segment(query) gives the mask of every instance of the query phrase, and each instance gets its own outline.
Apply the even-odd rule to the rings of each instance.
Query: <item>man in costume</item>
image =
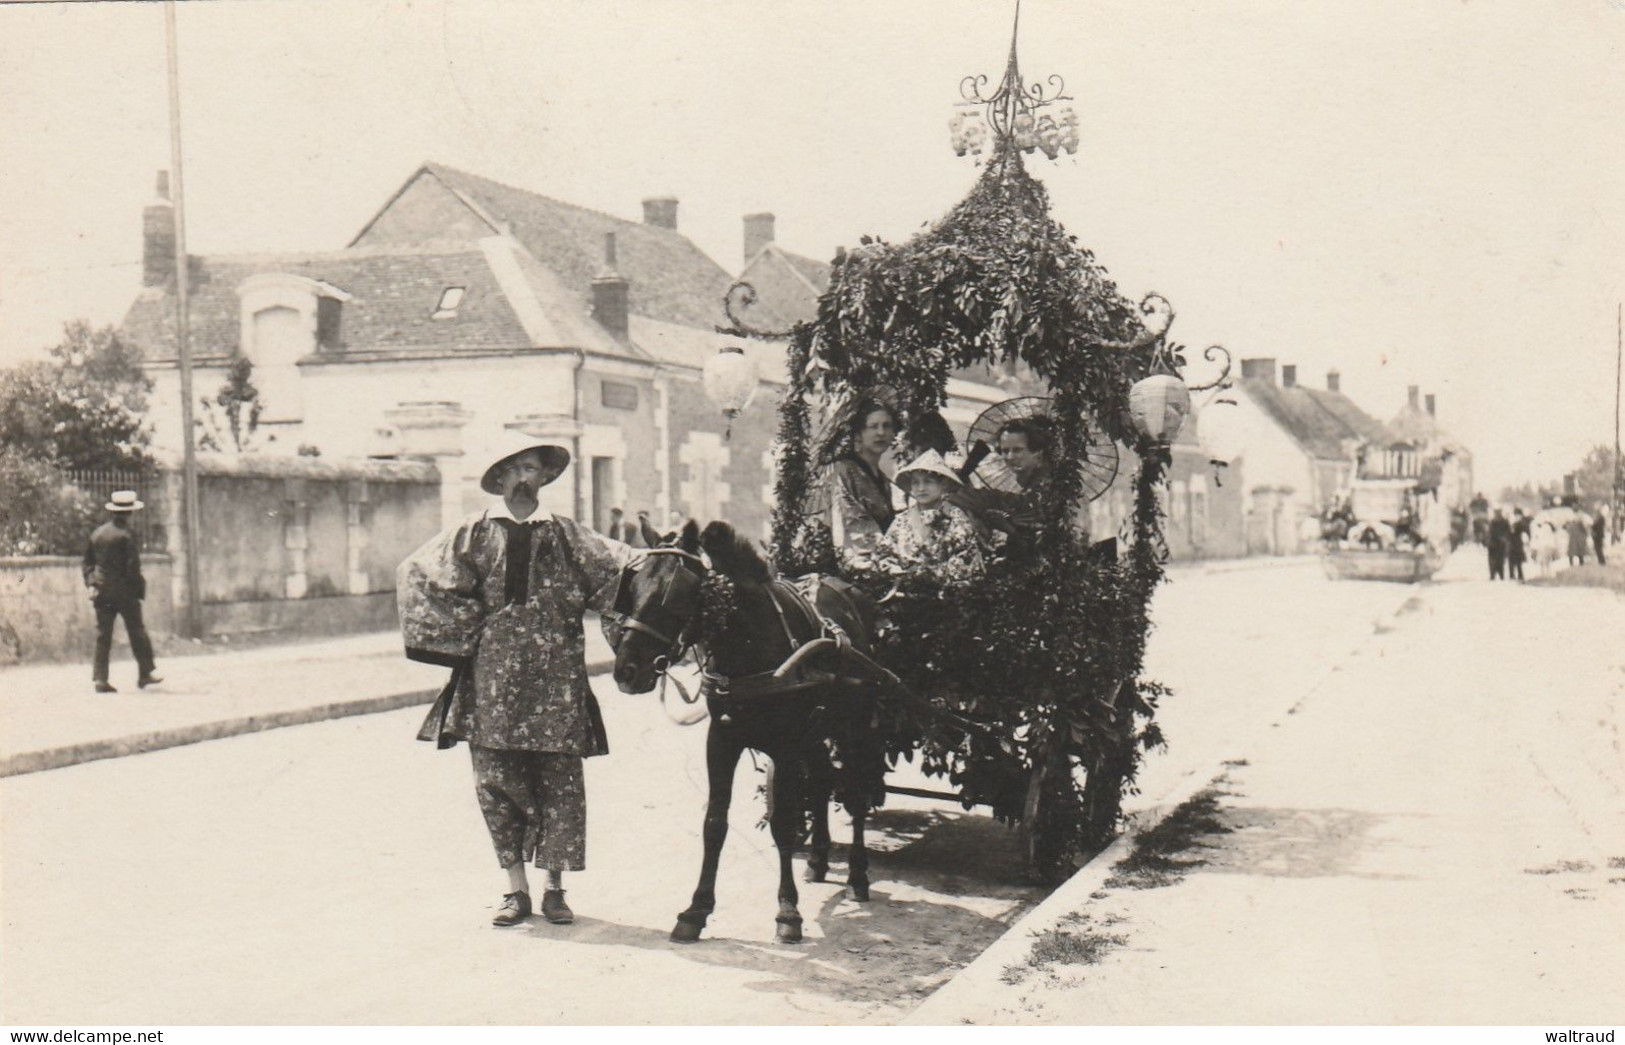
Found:
[[[136,538],[130,527],[130,520],[134,512],[144,507],[134,491],[116,491],[105,505],[110,518],[91,533],[84,556],[82,571],[86,587],[91,589],[97,624],[97,634],[93,665],[93,684],[96,693],[116,693],[109,677],[113,629],[117,617],[123,617],[132,652],[138,664],[138,688],[145,688],[163,681],[155,672],[153,649],[142,618],[142,604],[146,590]]]
[[[482,475],[481,488],[502,499],[435,537],[403,562],[398,571],[398,606],[408,657],[453,667],[453,675],[417,736],[444,748],[466,740],[471,751],[478,801],[510,888],[492,924],[511,927],[533,913],[525,863],[530,859],[549,876],[540,911],[549,922],[566,925],[574,919],[564,897],[562,872],[585,867],[585,803],[583,757],[608,753],[602,717],[588,684],[582,616],[594,594],[614,580],[633,557],[633,550],[567,518],[540,511],[538,491],[563,473],[571,457],[566,449],[517,437]]]

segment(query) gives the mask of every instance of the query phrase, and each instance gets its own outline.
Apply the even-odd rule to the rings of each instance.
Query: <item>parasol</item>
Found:
[[[977,454],[976,447],[980,442],[991,448],[996,447],[999,430],[1012,421],[1051,417],[1051,399],[1047,397],[1023,396],[1002,401],[986,409],[971,426],[966,441],[967,460],[985,458],[974,474],[988,487],[1012,494],[1022,489],[1013,472],[997,454]],[[1117,473],[1119,458],[1116,444],[1099,425],[1085,419],[1084,447],[1079,467],[1082,478],[1082,492],[1087,500],[1094,500],[1109,488]]]

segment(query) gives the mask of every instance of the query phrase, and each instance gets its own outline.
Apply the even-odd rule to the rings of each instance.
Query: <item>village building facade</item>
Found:
[[[252,449],[270,454],[318,453],[326,457],[403,457],[433,460],[443,477],[442,513],[448,521],[486,501],[477,488],[487,449],[511,429],[571,447],[572,467],[544,493],[544,507],[604,530],[617,507],[630,522],[642,510],[663,530],[678,517],[726,518],[743,532],[767,537],[772,513],[777,400],[784,387],[784,348],[779,342],[721,336],[723,301],[735,278],[678,231],[678,200],[646,198],[641,222],[619,218],[428,162],[411,176],[343,250],[286,254],[193,256],[189,264],[189,316],[196,399],[214,399],[235,359],[248,358],[263,407]],[[122,323],[155,381],[152,412],[159,447],[180,447],[171,203],[161,174],[159,196],[144,212],[144,286]],[[755,401],[730,425],[702,390],[704,363],[730,344],[753,358],[761,382]],[[1009,394],[997,384],[955,379],[948,414],[963,423]],[[751,215],[743,222],[747,244],[773,248],[771,215]],[[749,311],[753,322],[778,328],[796,319],[788,308]],[[821,264],[802,259],[816,282]]]
[[[1296,365],[1281,366],[1279,380],[1275,358],[1243,358],[1241,375],[1230,388],[1218,391],[1206,398],[1201,412],[1204,437],[1218,459],[1243,462],[1235,477],[1245,493],[1244,510],[1247,553],[1278,555],[1313,550],[1318,538],[1316,518],[1345,494],[1355,473],[1358,449],[1381,434],[1384,426],[1342,393],[1339,371],[1329,371],[1324,388],[1311,388],[1298,383]]]

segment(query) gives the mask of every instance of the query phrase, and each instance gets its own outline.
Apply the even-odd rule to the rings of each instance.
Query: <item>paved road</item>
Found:
[[[1617,1023],[1625,1007],[1625,777],[1620,715],[1625,704],[1625,600],[1600,589],[1539,589],[1474,580],[1428,585],[1402,613],[1282,722],[1239,752],[1247,764],[1229,768],[1217,818],[1228,831],[1206,834],[1189,854],[1207,861],[1179,881],[1157,888],[1106,888],[1058,924],[1074,941],[1107,940],[1097,964],[1018,965],[1001,980],[979,977],[975,997],[932,1018],[986,1023],[1205,1024],[1493,1024],[1592,1027]]]
[[[894,1022],[983,949],[1039,897],[1018,881],[1016,851],[1008,831],[983,817],[928,803],[900,802],[877,816],[874,903],[854,905],[835,884],[803,888],[808,943],[798,949],[772,945],[774,857],[753,792],[761,777],[742,772],[709,942],[687,948],[665,940],[697,872],[703,792],[703,730],[670,726],[651,698],[627,698],[601,686],[614,754],[589,763],[590,871],[568,882],[578,925],[495,931],[486,924],[502,885],[474,804],[465,755],[411,742],[419,710],[303,726],[0,781],[0,898],[4,906],[0,1019],[23,1024],[302,1023],[731,1023]],[[1163,710],[1173,747],[1147,764],[1146,794],[1226,756],[1350,651],[1404,591],[1384,586],[1330,586],[1310,564],[1218,574],[1184,573],[1159,596],[1151,666],[1181,691]]]

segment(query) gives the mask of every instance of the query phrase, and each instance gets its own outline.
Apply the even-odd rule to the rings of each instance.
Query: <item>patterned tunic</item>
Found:
[[[823,474],[809,501],[809,510],[823,519],[836,543],[837,553],[844,567],[861,566],[873,551],[895,516],[889,484],[885,477],[854,456],[837,459]]]
[[[985,570],[989,548],[969,513],[944,500],[937,507],[927,508],[914,504],[896,517],[880,543],[876,557],[881,568],[929,574],[945,586],[970,584],[980,578]]]
[[[588,684],[582,616],[592,596],[615,579],[634,554],[632,549],[565,518],[542,514],[518,523],[502,505],[471,515],[409,556],[398,569],[398,605],[408,657],[454,667],[452,680],[425,722],[418,738],[449,746],[460,739],[485,748],[591,756],[608,752],[601,716]]]

